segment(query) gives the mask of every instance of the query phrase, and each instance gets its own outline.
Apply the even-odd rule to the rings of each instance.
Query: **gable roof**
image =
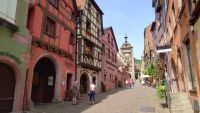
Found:
[[[104,13],[103,12],[95,1],[96,0],[90,0],[96,9],[103,15]]]
[[[117,51],[119,51],[117,42],[116,41],[115,35],[113,29],[111,25],[110,27],[104,28],[104,32],[106,32],[110,30],[114,38],[114,40]],[[104,33],[104,35],[105,35],[105,34]]]
[[[77,7],[80,9],[78,10],[83,10],[85,5],[86,0],[76,0],[77,2]],[[104,14],[103,12],[95,1],[96,0],[89,0],[98,11],[101,15],[105,15]]]

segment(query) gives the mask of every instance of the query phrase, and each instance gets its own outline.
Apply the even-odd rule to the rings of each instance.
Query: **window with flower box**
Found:
[[[85,44],[84,53],[88,55],[93,55],[93,47],[91,46],[94,46],[90,43],[86,41]]]

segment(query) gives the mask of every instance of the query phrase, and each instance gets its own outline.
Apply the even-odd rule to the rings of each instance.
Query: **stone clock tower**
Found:
[[[126,66],[128,66],[129,72],[131,75],[131,79],[133,79],[134,81],[135,77],[135,71],[134,67],[135,69],[134,64],[134,49],[132,45],[128,42],[128,38],[126,35],[125,40],[125,42],[123,44],[121,48],[121,53],[126,60],[127,62]],[[128,74],[127,77],[128,79]]]

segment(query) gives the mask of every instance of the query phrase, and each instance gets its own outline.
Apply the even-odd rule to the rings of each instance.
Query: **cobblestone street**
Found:
[[[142,88],[141,85],[137,84],[136,85],[133,89],[129,89],[125,88],[111,90],[106,92],[107,93],[102,93],[97,95],[97,101],[95,105],[89,105],[88,102],[87,96],[81,98],[78,105],[71,105],[71,102],[67,102],[56,104],[43,104],[35,107],[30,113],[169,113],[167,108],[163,109],[160,103],[163,103],[157,97],[155,93],[156,93],[155,89],[150,88],[148,87]]]

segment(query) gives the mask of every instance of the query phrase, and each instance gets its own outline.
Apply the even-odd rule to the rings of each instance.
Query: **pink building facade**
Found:
[[[30,57],[29,65],[27,73],[27,77],[25,93],[24,100],[24,109],[28,110],[34,107],[35,104],[40,103],[46,103],[59,102],[63,101],[71,95],[72,85],[75,78],[75,60],[76,54],[75,56],[76,46],[76,21],[75,21],[77,9],[75,0],[47,0],[49,1],[43,0],[37,0],[29,7],[28,16],[28,28],[32,37],[32,41],[30,49],[31,50]]]
[[[103,49],[102,56],[102,78],[101,76],[102,81],[101,86],[102,84],[102,90],[106,91],[107,90],[113,89],[113,88],[117,87],[120,77],[118,73],[119,71],[119,69],[117,65],[117,59],[118,47],[116,41],[115,34],[114,36],[113,28],[111,27],[107,27],[109,28],[104,29],[104,34],[102,38]]]

